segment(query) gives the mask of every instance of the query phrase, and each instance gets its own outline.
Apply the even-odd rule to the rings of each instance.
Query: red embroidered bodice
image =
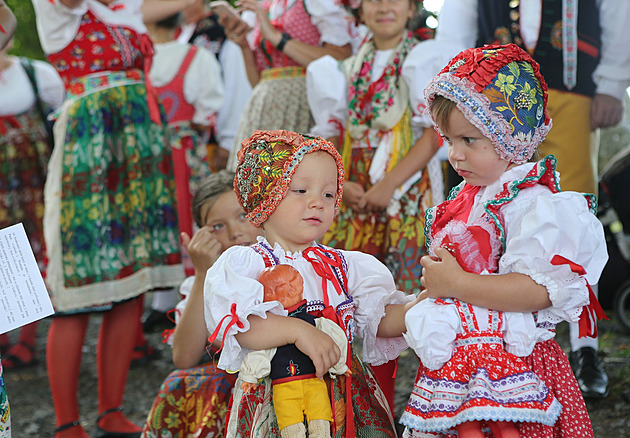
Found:
[[[287,0],[263,0],[262,5],[267,11],[274,2],[284,3],[285,7],[285,12],[277,19],[272,21],[273,26],[280,31],[288,34],[293,38],[307,44],[317,46],[319,45],[321,36],[318,30],[312,23],[309,15],[305,8],[303,0],[297,0],[292,6],[287,7]],[[300,65],[283,53],[279,51],[271,44],[262,38],[259,25],[254,29],[255,43],[255,56],[257,69],[260,71],[271,68],[298,66]]]
[[[94,73],[105,71],[125,71],[133,69],[143,69],[144,65],[143,45],[146,45],[146,38],[129,27],[110,25],[101,21],[98,17],[88,10],[83,16],[75,39],[62,50],[48,55],[48,60],[57,70],[67,87],[73,79]]]

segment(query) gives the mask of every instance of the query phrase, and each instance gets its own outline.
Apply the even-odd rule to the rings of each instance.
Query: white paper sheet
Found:
[[[0,230],[0,334],[4,333],[43,318],[54,313],[53,307],[23,226],[21,223]]]

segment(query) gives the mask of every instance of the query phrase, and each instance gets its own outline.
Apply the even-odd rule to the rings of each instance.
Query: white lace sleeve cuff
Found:
[[[380,365],[385,363],[398,357],[402,351],[408,348],[407,342],[404,337],[388,338],[382,338],[376,336],[381,319],[385,316],[385,307],[390,304],[404,304],[414,299],[414,295],[407,295],[400,291],[395,291],[389,295],[383,296],[379,301],[371,310],[365,321],[366,324],[361,333],[363,340],[363,357],[364,361],[373,365]]]

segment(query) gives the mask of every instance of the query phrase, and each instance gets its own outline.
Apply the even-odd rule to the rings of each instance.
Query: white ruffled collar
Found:
[[[271,248],[275,256],[279,258],[296,259],[303,258],[302,251],[294,251],[296,252],[286,251],[279,243],[275,242],[272,246],[264,236],[257,236],[257,242]],[[315,246],[318,244],[313,240],[309,246]]]

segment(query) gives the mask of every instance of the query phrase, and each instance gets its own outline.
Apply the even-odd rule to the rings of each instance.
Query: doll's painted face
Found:
[[[459,109],[453,108],[448,117],[448,127],[443,127],[438,125],[448,146],[448,158],[451,165],[460,176],[469,184],[475,186],[486,186],[496,181],[512,165],[500,157],[490,139],[486,137],[472,124],[468,121]]]
[[[296,269],[289,265],[275,265],[264,270],[257,280],[264,286],[264,301],[278,301],[286,308],[293,306],[298,303],[303,299],[303,278]]]

